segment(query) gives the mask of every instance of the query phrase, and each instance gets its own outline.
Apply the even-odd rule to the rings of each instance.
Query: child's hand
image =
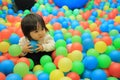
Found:
[[[32,53],[32,49],[31,51],[32,45],[31,47],[29,43],[28,43],[24,45],[23,50],[24,53]]]
[[[43,50],[43,46],[40,44],[36,45],[38,46],[38,48],[34,49],[38,52]]]

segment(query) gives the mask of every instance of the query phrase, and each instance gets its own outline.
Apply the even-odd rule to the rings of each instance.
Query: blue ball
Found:
[[[38,75],[38,80],[49,80],[49,74],[43,72]]]
[[[91,74],[91,80],[107,80],[107,75],[104,70],[101,69],[98,69],[94,70]]]
[[[98,65],[98,61],[96,57],[92,56],[86,56],[83,61],[83,63],[86,69],[91,70],[95,69]]]
[[[16,34],[12,34],[9,38],[9,42],[12,44],[18,44],[20,39],[20,37]]]
[[[14,65],[13,61],[9,60],[5,60],[1,62],[0,65],[0,72],[1,72],[7,75],[8,74],[13,72]]]
[[[63,35],[58,33],[59,34],[55,34],[54,37],[55,42],[60,39],[63,39],[64,41],[64,36]]]
[[[91,78],[91,75],[92,71],[90,70],[85,69],[85,70],[82,75],[82,78]]]
[[[53,0],[55,4],[59,7],[61,7],[65,5],[69,7],[71,9],[82,8],[87,4],[88,0]]]
[[[7,26],[5,26],[1,24],[0,25],[0,31],[1,31],[7,28],[5,27]]]
[[[6,80],[22,80],[22,77],[20,75],[13,73],[10,74],[6,76]]]
[[[30,49],[34,52],[36,52],[36,50],[35,50],[38,46],[37,47],[38,42],[34,40],[31,40],[30,42],[30,46],[32,46],[32,49]]]
[[[112,61],[114,62],[118,62],[119,64],[120,60],[120,51],[116,50],[115,50],[111,52],[110,51],[109,55]]]
[[[92,39],[92,37],[90,33],[86,32],[82,34],[81,37],[82,41],[88,38],[89,40],[89,38]]]
[[[72,44],[72,40],[73,39],[69,38],[67,39],[66,40],[67,45],[68,44]]]

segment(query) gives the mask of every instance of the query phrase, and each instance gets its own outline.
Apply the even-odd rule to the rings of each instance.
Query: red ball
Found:
[[[0,74],[0,80],[5,80],[6,77],[5,74],[4,75],[1,71]]]
[[[17,62],[17,63],[22,62],[26,63],[29,67],[30,66],[30,62],[28,58],[24,57],[22,57],[18,59]]]
[[[101,39],[108,45],[111,45],[112,44],[112,40],[109,36],[105,36]]]
[[[23,79],[24,80],[38,80],[36,76],[33,74],[28,74],[24,76]]]
[[[80,76],[76,73],[75,72],[71,72],[67,74],[67,77],[69,77],[73,80],[80,80]]]
[[[56,22],[53,24],[53,29],[56,30],[60,30],[62,28],[60,23]]]
[[[71,47],[71,51],[77,50],[82,51],[82,45],[78,42],[74,42],[76,43],[72,43]]]
[[[109,72],[111,76],[112,75],[114,77],[120,78],[120,63],[113,62],[113,64],[112,62],[109,68]]]
[[[60,56],[58,56],[54,59],[54,63],[58,68],[58,63],[60,59],[64,57],[65,56],[58,55]]]
[[[2,55],[1,57],[0,55],[0,62],[5,61],[3,60],[7,60],[7,57],[6,57]]]

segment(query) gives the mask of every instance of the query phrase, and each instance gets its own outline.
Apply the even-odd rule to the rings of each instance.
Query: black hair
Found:
[[[30,35],[30,32],[34,30],[37,30],[38,24],[42,27],[42,31],[44,28],[47,32],[48,30],[45,25],[45,23],[43,19],[40,15],[33,13],[32,13],[27,15],[22,19],[21,24],[21,28],[24,35],[26,37],[30,40],[32,39]]]

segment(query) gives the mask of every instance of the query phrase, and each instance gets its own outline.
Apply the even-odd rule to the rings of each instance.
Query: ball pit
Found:
[[[78,0],[72,0],[74,1],[68,0],[35,0],[37,1],[31,9],[32,10],[18,10],[16,13],[13,8],[15,6],[11,3],[14,3],[14,0],[0,0],[0,79],[5,80],[9,80],[15,78],[18,80],[26,80],[31,77],[32,80],[88,80],[119,80],[120,78],[120,53],[119,55],[120,46],[120,0],[82,0],[84,1]],[[55,41],[55,49],[52,54],[52,56],[43,56],[40,60],[40,64],[34,66],[34,62],[30,59],[22,59],[18,57],[22,51],[19,45],[18,44],[20,38],[24,36],[22,32],[20,23],[21,23],[22,18],[31,12],[36,13],[42,16],[49,31],[49,33],[53,38]],[[33,47],[36,47],[36,42],[31,42],[31,45],[33,45]],[[10,68],[5,68],[8,67]]]

